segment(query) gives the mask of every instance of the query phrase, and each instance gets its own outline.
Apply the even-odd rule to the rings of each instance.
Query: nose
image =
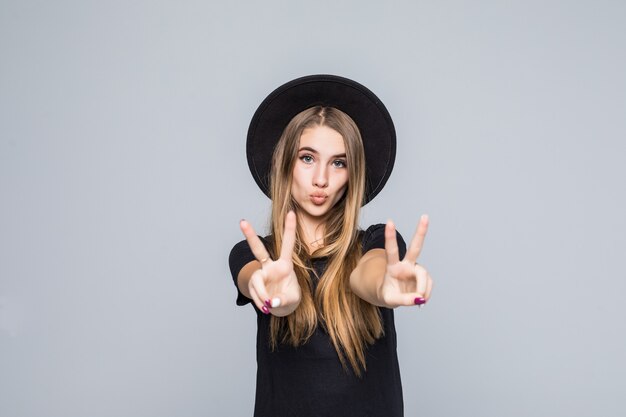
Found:
[[[323,165],[319,164],[321,165],[318,165],[313,178],[313,185],[320,188],[324,188],[328,186],[328,175],[327,168]]]

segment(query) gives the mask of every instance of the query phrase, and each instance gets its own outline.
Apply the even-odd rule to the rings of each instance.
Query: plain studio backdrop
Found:
[[[347,76],[369,87],[384,101],[394,119],[399,140],[395,169],[384,191],[362,211],[362,227],[392,218],[408,241],[422,212],[430,215],[431,225],[421,260],[436,281],[432,301],[425,307],[396,310],[406,416],[626,416],[623,381],[626,377],[626,269],[622,261],[626,248],[626,4],[621,1],[247,1],[0,1],[0,416],[5,417],[75,417],[246,416],[252,413],[254,399],[256,319],[251,306],[239,308],[226,260],[232,246],[241,239],[238,221],[246,217],[262,234],[267,231],[269,201],[257,188],[248,170],[244,146],[249,120],[261,100],[278,85],[302,75],[325,73]]]

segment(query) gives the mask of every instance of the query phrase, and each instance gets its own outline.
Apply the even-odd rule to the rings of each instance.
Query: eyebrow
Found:
[[[316,150],[310,147],[303,147],[299,149],[298,152],[307,151],[308,151],[315,154],[319,154],[320,153]],[[346,154],[344,153],[341,154],[333,155],[332,158],[346,158]]]

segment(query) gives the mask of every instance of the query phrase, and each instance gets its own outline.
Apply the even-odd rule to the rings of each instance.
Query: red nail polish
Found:
[[[425,303],[426,301],[425,299],[420,297],[416,297],[414,301],[415,304],[417,305],[421,305]]]
[[[264,314],[269,314],[269,310],[268,307],[264,306],[261,309]]]
[[[265,300],[264,303],[265,305],[268,309],[272,307],[271,302],[269,299],[267,300]]]

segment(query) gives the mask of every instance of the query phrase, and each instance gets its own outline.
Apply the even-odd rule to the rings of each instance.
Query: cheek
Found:
[[[339,196],[342,196],[345,192],[347,188],[348,184],[348,174],[347,172],[339,178],[338,179],[338,184],[340,184],[338,187],[338,192]]]
[[[295,167],[292,176],[292,181],[291,190],[292,194],[297,194],[298,190],[302,190],[303,174],[297,167]]]
[[[348,184],[349,175],[347,171],[348,170],[344,170],[342,177],[341,176],[340,181],[343,185],[340,187],[344,189],[347,188]]]

